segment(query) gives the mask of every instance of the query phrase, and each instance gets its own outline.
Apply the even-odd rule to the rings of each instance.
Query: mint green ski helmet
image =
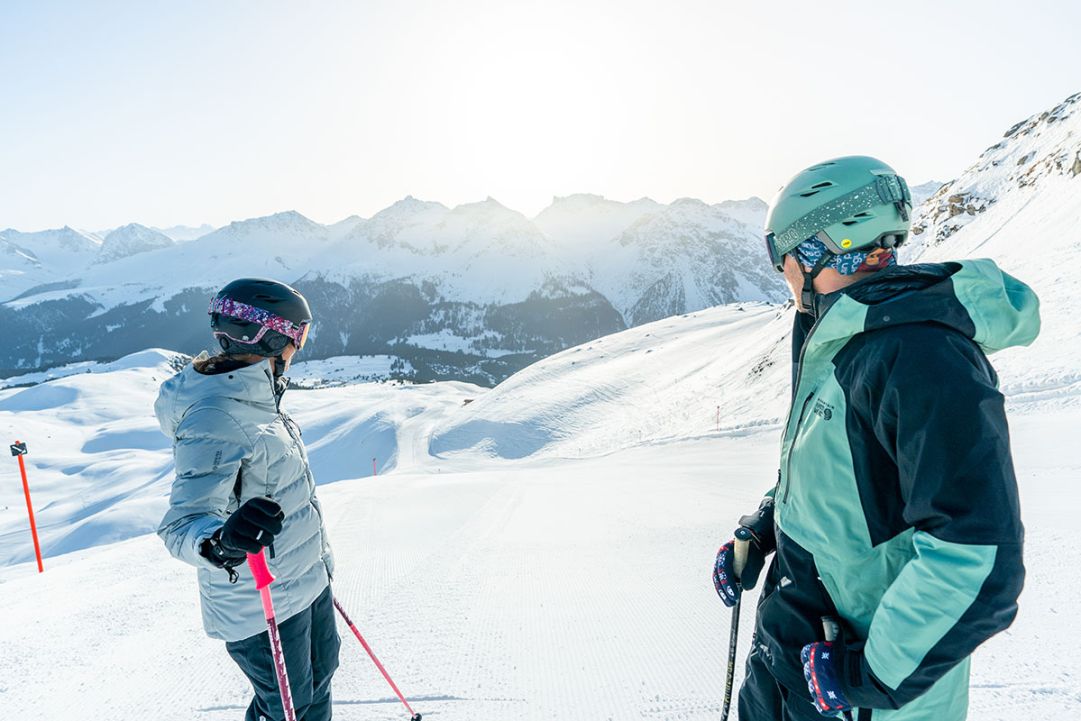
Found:
[[[771,262],[778,271],[783,271],[784,256],[805,240],[815,235],[834,256],[875,247],[896,248],[907,239],[911,223],[912,198],[906,182],[892,167],[874,158],[866,156],[846,156],[819,163],[802,171],[785,184],[771,203],[766,222],[766,243]]]

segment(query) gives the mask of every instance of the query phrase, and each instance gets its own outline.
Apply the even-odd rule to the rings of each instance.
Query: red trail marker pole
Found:
[[[13,456],[17,457],[28,511],[29,519],[39,573],[43,573],[43,563],[33,510],[25,465],[23,458],[28,452],[26,444],[16,439],[14,444],[10,446],[11,452]]]

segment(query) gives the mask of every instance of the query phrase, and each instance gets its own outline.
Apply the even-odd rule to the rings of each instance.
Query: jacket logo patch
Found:
[[[817,399],[813,408],[813,413],[817,415],[826,421],[830,421],[832,419],[834,410],[832,405],[821,399]]]

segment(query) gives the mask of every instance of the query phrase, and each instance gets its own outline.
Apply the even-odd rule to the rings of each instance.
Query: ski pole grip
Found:
[[[839,635],[839,622],[832,616],[823,616],[821,619],[823,630],[824,640],[831,643],[835,641]]]
[[[742,527],[735,532],[733,567],[737,580],[741,577],[743,571],[746,566],[749,554],[751,534],[749,530]]]
[[[270,585],[275,579],[268,566],[265,556],[265,549],[261,549],[258,554],[247,553],[247,561],[255,582],[257,590],[261,590]]]

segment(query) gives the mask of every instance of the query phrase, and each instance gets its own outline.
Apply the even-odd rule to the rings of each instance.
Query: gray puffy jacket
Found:
[[[272,589],[279,623],[308,607],[327,586],[333,570],[333,561],[300,429],[280,407],[280,396],[265,362],[213,375],[202,375],[191,364],[162,384],[154,409],[163,432],[173,440],[176,475],[170,498],[170,506],[157,531],[174,557],[197,566],[204,626],[208,636],[233,642],[266,630],[260,599],[246,564],[236,567],[241,579],[231,584],[227,571],[215,567],[198,553],[200,546],[246,499],[267,495],[280,504],[286,515],[282,532],[275,538],[273,559],[267,552],[269,567],[277,579]]]

